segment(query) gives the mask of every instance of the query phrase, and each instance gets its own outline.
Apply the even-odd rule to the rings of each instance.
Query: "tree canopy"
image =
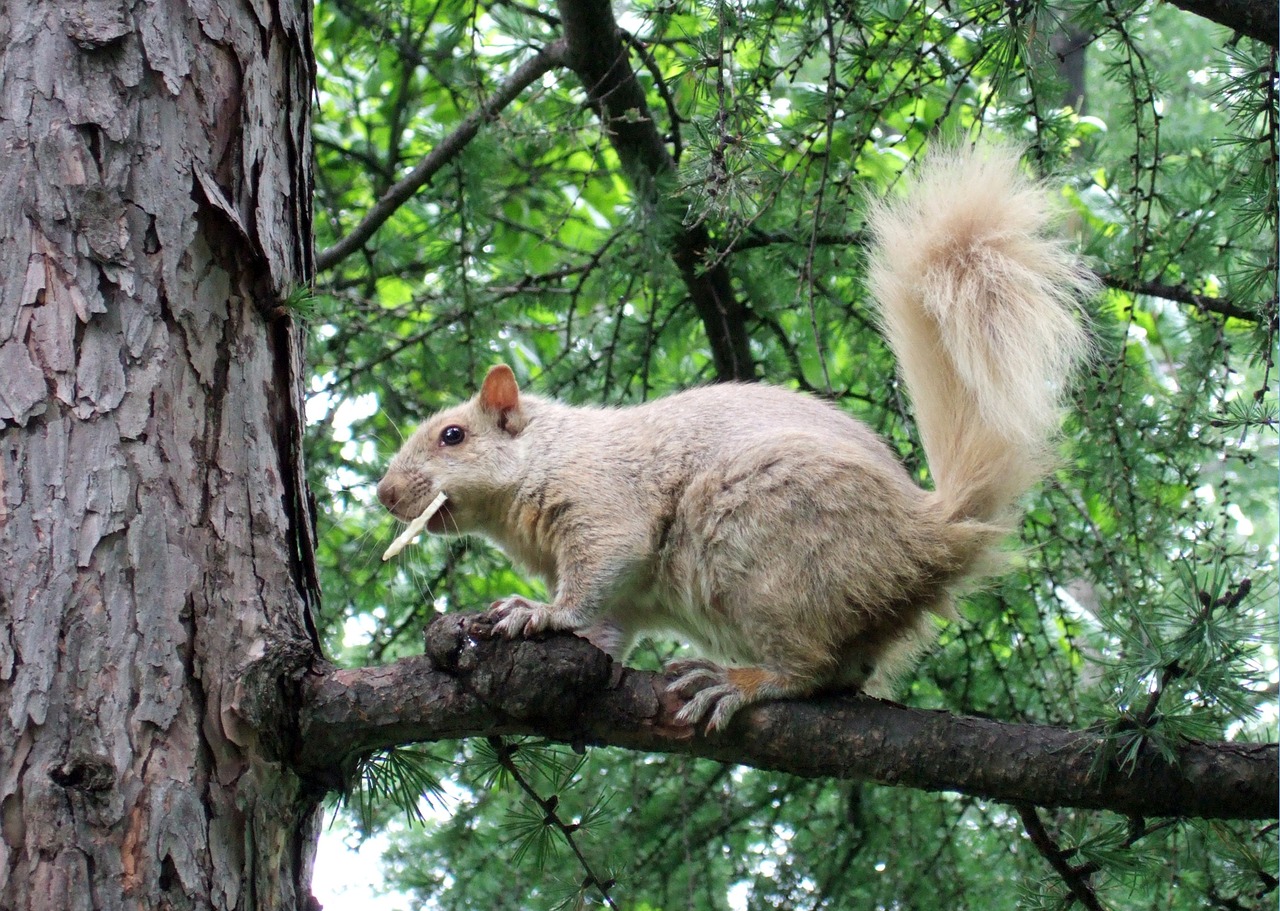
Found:
[[[829,398],[879,431],[926,486],[929,470],[866,296],[862,228],[867,199],[897,192],[904,173],[931,145],[990,132],[1023,143],[1027,167],[1061,185],[1064,223],[1106,288],[1088,307],[1096,353],[1076,386],[1059,469],[1031,498],[1010,573],[968,598],[899,694],[905,705],[1027,727],[1087,731],[1138,791],[1151,786],[1149,756],[1178,765],[1196,743],[1276,741],[1276,559],[1277,97],[1275,36],[1246,2],[1213,6],[1240,14],[1221,25],[1174,6],[1144,2],[838,3],[560,0],[555,8],[512,0],[323,0],[316,8],[316,291],[290,302],[310,323],[309,473],[320,504],[321,637],[331,660],[355,668],[423,653],[422,630],[439,615],[538,589],[483,541],[434,539],[387,566],[377,558],[395,532],[372,488],[403,436],[437,408],[469,396],[492,363],[509,362],[524,385],[575,403],[630,404],[703,382],[758,379]],[[637,908],[915,907],[1262,908],[1275,904],[1276,826],[1112,805],[1112,811],[869,783],[845,776],[802,777],[681,754],[562,746],[496,732],[493,737],[376,752],[365,764],[364,825],[383,826],[425,788],[431,822],[397,829],[387,875],[422,908],[531,907],[584,900]],[[1014,733],[992,765],[1056,747]],[[652,641],[631,662],[655,669],[677,646]]]

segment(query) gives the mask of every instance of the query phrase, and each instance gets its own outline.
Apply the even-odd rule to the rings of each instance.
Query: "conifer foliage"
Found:
[[[1027,167],[1061,185],[1065,228],[1086,253],[1105,291],[1087,306],[1096,354],[1075,389],[1060,468],[1031,498],[1011,572],[967,601],[900,693],[908,706],[1013,723],[1091,731],[1112,774],[1127,774],[1148,754],[1175,760],[1187,744],[1276,741],[1276,41],[1273,27],[1248,37],[1174,6],[1131,0],[1002,3],[608,0],[321,0],[316,9],[317,293],[297,305],[311,325],[310,477],[321,503],[322,636],[329,656],[354,669],[422,653],[422,631],[438,614],[537,589],[483,542],[433,539],[386,566],[377,557],[396,532],[372,488],[403,436],[436,409],[470,394],[490,364],[505,360],[527,386],[577,403],[632,403],[710,380],[762,380],[827,397],[876,428],[928,485],[916,430],[866,299],[863,221],[867,199],[894,193],[907,166],[938,141],[991,133],[1025,144]],[[372,791],[355,802],[365,826],[392,826],[389,880],[425,907],[773,908],[919,907],[1258,908],[1275,906],[1276,828],[1264,822],[1159,818],[769,772],[704,759],[490,736],[361,761]],[[647,642],[632,662],[655,669],[677,646]]]

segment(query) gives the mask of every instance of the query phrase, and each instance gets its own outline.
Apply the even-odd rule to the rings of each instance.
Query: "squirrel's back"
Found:
[[[1078,317],[1078,300],[1093,288],[1095,277],[1050,229],[1055,208],[1047,188],[1022,175],[1016,149],[986,144],[978,149],[956,149],[930,154],[918,169],[908,197],[873,204],[869,224],[876,241],[871,256],[870,284],[880,307],[882,324],[914,406],[929,468],[953,518],[1007,524],[1017,501],[1049,467],[1048,446],[1057,430],[1065,384],[1089,347]]]

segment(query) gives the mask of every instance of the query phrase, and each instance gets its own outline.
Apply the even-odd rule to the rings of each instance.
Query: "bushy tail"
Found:
[[[1064,385],[1089,348],[1078,318],[1078,299],[1093,290],[1093,275],[1049,229],[1054,206],[1046,188],[1022,175],[1016,149],[986,144],[976,150],[957,149],[931,154],[923,161],[908,198],[873,204],[869,222],[876,241],[871,260],[870,285],[880,304],[883,326],[915,410],[927,460],[949,517],[1002,524],[1013,521],[1015,502],[1043,475],[1050,463],[1049,446],[1057,430]]]

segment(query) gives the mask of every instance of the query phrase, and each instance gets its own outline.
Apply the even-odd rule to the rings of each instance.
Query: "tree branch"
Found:
[[[466,116],[460,125],[444,139],[406,175],[390,187],[384,195],[370,209],[352,232],[317,256],[316,272],[328,270],[362,246],[393,215],[395,211],[431,180],[440,169],[462,151],[484,124],[494,119],[530,85],[563,61],[566,45],[562,39],[537,51],[533,57],[521,64],[490,98]]]
[[[1251,323],[1276,321],[1277,301],[1275,297],[1260,304],[1242,304],[1229,299],[1196,293],[1184,285],[1171,285],[1153,281],[1139,281],[1119,276],[1098,272],[1097,277],[1104,286],[1137,295],[1159,298],[1192,307],[1204,313],[1213,313]],[[721,257],[727,252],[738,253],[758,248],[776,245],[803,245],[813,243],[824,245],[855,247],[867,246],[867,238],[864,232],[818,234],[811,238],[776,232],[757,231],[735,241],[731,251],[721,251]]]
[[[864,697],[830,697],[763,704],[742,710],[722,736],[705,736],[673,721],[680,701],[664,692],[662,676],[620,667],[588,642],[568,634],[513,641],[491,639],[475,615],[453,614],[438,618],[426,631],[426,655],[379,667],[319,672],[304,683],[299,766],[320,787],[341,788],[355,756],[401,743],[508,734],[532,734],[575,745],[602,744],[644,751],[685,754],[810,777],[865,779],[934,791],[952,791],[1018,804],[1106,809],[1132,816],[1275,819],[1279,781],[1276,744],[1185,743],[1170,763],[1153,747],[1143,746],[1131,767],[1122,770],[1114,762],[1105,733],[1036,725],[1011,724],[916,709]]]
[[[1174,5],[1184,10],[1230,28],[1242,34],[1275,48],[1280,47],[1280,31],[1277,20],[1277,8],[1275,0],[1172,0]]]
[[[1063,880],[1067,886],[1073,899],[1090,911],[1104,911],[1089,880],[1089,874],[1071,866],[1067,858],[1047,831],[1035,807],[1028,804],[1019,804],[1015,807],[1018,812],[1028,836],[1036,848],[1046,859]]]
[[[536,804],[543,813],[545,825],[554,826],[571,850],[586,874],[582,889],[593,887],[597,889],[608,906],[618,911],[618,906],[609,891],[615,884],[615,880],[602,878],[594,869],[578,845],[575,833],[578,826],[565,823],[558,814],[559,799],[557,794],[545,799],[523,774],[514,760],[515,749],[499,737],[489,737],[489,742],[501,766],[528,798]]]
[[[1138,295],[1154,297],[1192,306],[1206,313],[1214,313],[1248,322],[1275,321],[1276,302],[1275,298],[1256,309],[1240,305],[1229,300],[1196,293],[1184,286],[1163,284],[1158,282],[1145,282],[1099,273],[1098,277],[1106,287]]]
[[[721,380],[750,380],[755,378],[746,325],[746,309],[736,296],[727,267],[715,254],[705,223],[685,224],[685,208],[678,198],[668,195],[676,176],[676,166],[658,131],[630,61],[622,33],[615,20],[609,0],[560,0],[558,5],[567,45],[567,64],[581,80],[589,100],[603,122],[607,134],[639,199],[654,207],[658,217],[672,226],[671,251],[707,335],[717,375]]]

